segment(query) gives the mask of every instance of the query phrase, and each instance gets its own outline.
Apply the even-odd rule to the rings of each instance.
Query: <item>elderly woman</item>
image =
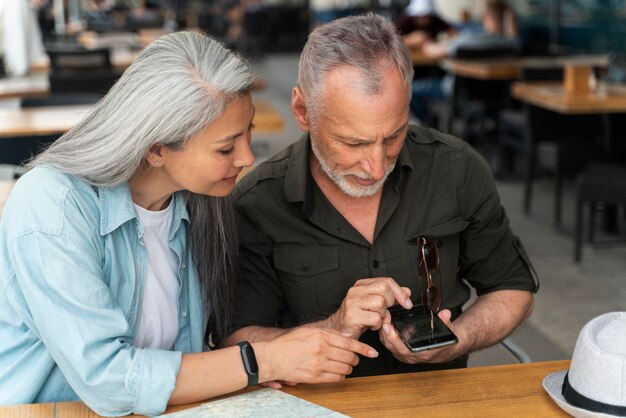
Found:
[[[258,383],[337,381],[350,373],[360,354],[372,357],[378,353],[360,342],[331,331],[301,329],[272,340],[207,351],[205,332],[207,324],[214,342],[229,333],[237,244],[230,195],[241,169],[255,161],[249,146],[254,110],[250,95],[254,78],[245,62],[213,39],[193,33],[179,33],[162,37],[146,48],[92,113],[32,162],[32,169],[18,181],[7,202],[0,225],[0,404],[10,404],[81,400],[100,415],[159,414],[169,405],[199,401]]]

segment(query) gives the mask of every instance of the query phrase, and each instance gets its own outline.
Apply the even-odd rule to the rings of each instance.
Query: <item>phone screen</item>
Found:
[[[410,309],[406,309],[400,306],[394,306],[389,309],[392,316],[392,322],[407,346],[413,352],[418,352],[455,344],[459,341],[454,334],[438,316],[427,305],[415,305]]]

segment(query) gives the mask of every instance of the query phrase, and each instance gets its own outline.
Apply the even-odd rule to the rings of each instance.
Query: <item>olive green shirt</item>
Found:
[[[478,295],[505,289],[537,291],[538,282],[519,239],[512,234],[507,216],[500,202],[489,166],[466,142],[433,130],[411,126],[394,170],[385,183],[376,222],[373,245],[360,235],[327,200],[311,176],[308,162],[310,143],[307,135],[258,167],[241,180],[234,194],[240,222],[240,268],[236,290],[235,329],[251,325],[274,327],[290,327],[327,318],[338,309],[348,290],[358,279],[374,277],[391,277],[401,285],[411,288],[414,301],[418,302],[418,265],[421,255],[417,245],[417,236],[433,239],[439,248],[440,264],[432,279],[442,288],[442,308],[450,308],[456,318],[470,297],[470,286],[474,287]],[[381,355],[373,360],[362,358],[352,376],[392,373],[465,366],[466,356],[452,363],[435,365],[408,365],[399,363],[380,342],[377,333],[368,331],[360,339],[378,350]]]

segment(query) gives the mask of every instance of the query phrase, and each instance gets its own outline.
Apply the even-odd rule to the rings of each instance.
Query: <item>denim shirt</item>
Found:
[[[104,415],[123,415],[133,413],[152,415],[160,414],[166,407],[174,387],[183,352],[198,352],[204,349],[203,338],[206,322],[202,307],[200,284],[187,240],[188,215],[181,194],[174,194],[174,217],[168,243],[178,258],[178,276],[181,286],[178,311],[179,333],[173,351],[134,348],[133,342],[137,330],[148,257],[142,237],[143,228],[137,217],[127,183],[114,188],[96,188],[77,178],[46,167],[37,167],[23,176],[13,189],[0,220],[0,405],[81,400],[97,413]]]

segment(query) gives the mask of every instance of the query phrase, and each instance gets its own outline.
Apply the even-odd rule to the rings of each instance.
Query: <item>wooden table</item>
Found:
[[[50,94],[50,86],[47,72],[34,72],[22,77],[16,77],[0,78],[0,99],[27,98],[40,97],[44,97]],[[256,78],[253,87],[254,91],[261,91],[267,88],[267,82],[261,78]]]
[[[524,101],[533,105],[563,114],[593,114],[622,113],[626,112],[626,84],[613,84],[599,83],[596,89],[583,94],[567,94],[562,82],[515,82],[512,86],[512,96],[519,100]]]
[[[341,383],[316,385],[303,385],[284,389],[285,392],[353,417],[459,417],[508,417],[512,416],[545,417],[568,417],[545,392],[541,384],[544,377],[552,372],[567,369],[570,361],[556,361],[440,371],[348,379]],[[62,402],[58,403],[0,407],[0,418],[63,417],[81,418],[98,417],[81,402]],[[199,405],[191,404],[184,406],[169,408],[167,413]]]
[[[63,134],[83,118],[91,109],[92,105],[77,105],[73,106],[60,106],[38,107],[19,109],[0,109],[0,137]],[[256,110],[254,120],[255,127],[252,133],[278,133],[284,128],[284,122],[282,116],[270,103],[259,99],[253,99]]]
[[[41,72],[36,72],[22,77],[16,77],[0,78],[0,99],[24,98],[39,97],[45,96],[49,94],[49,82],[47,73]]]
[[[411,59],[414,66],[434,66],[438,64],[439,58],[434,57],[426,54],[420,50],[410,50]]]
[[[607,67],[609,58],[605,55],[579,55],[581,56],[545,57],[500,58],[468,59],[447,58],[440,61],[441,67],[450,73],[464,77],[483,80],[515,80],[519,78],[520,70],[525,67],[538,68],[545,68],[565,66],[567,64],[588,65],[594,67]]]
[[[0,137],[48,135],[62,134],[67,131],[84,117],[91,109],[92,105],[77,105],[73,106],[61,106],[37,107],[22,109],[0,109]]]

